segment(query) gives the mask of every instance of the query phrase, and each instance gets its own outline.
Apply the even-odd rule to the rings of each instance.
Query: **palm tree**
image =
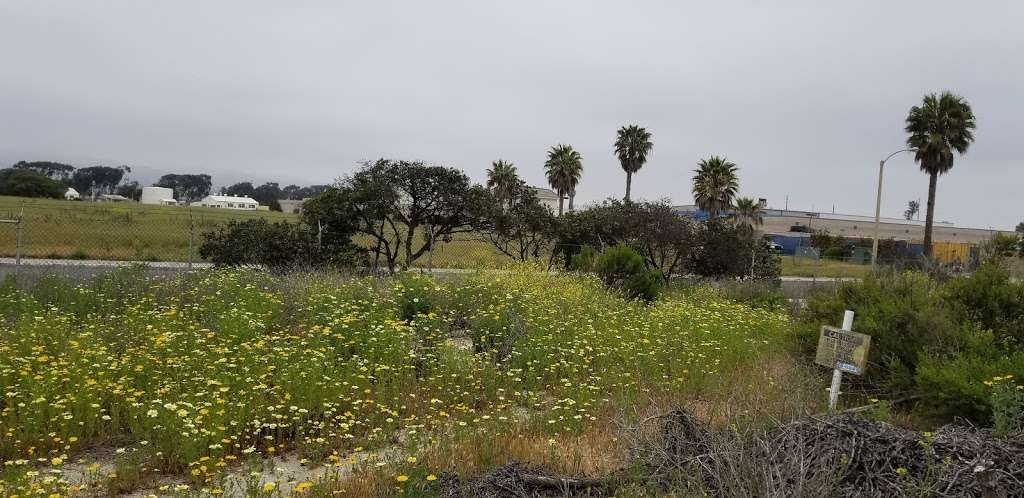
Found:
[[[693,192],[696,204],[712,218],[719,216],[722,211],[730,207],[738,189],[737,166],[723,157],[713,156],[699,162],[693,178]]]
[[[576,187],[582,174],[582,159],[580,154],[569,145],[559,144],[551,148],[548,153],[548,158],[545,164],[545,171],[547,179],[552,188],[559,194],[559,215],[563,215],[563,207],[564,199],[567,195],[569,199],[569,210],[572,211]]]
[[[615,152],[626,175],[626,184],[625,201],[630,202],[631,183],[632,175],[638,171],[644,164],[653,147],[651,140],[651,134],[644,128],[634,125],[622,126],[618,131],[615,143]]]
[[[497,160],[492,162],[492,166],[487,172],[487,186],[498,200],[503,203],[507,201],[510,202],[520,182],[516,169],[513,163],[503,160]]]
[[[734,220],[737,225],[748,229],[753,230],[759,227],[763,224],[763,217],[760,205],[755,199],[746,197],[737,198],[734,209]]]
[[[938,176],[951,170],[954,162],[954,151],[960,154],[964,154],[974,139],[972,132],[975,128],[975,117],[969,104],[960,96],[945,91],[938,95],[934,93],[925,96],[921,106],[915,106],[910,109],[906,122],[905,131],[911,135],[907,139],[908,146],[915,150],[915,160],[919,163],[921,170],[929,175],[929,183],[924,240],[924,253],[927,258],[932,258],[932,243],[934,208]]]

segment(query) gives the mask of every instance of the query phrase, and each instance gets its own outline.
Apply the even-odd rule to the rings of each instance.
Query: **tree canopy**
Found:
[[[738,189],[737,165],[723,157],[713,156],[699,162],[693,178],[693,193],[696,204],[713,218],[718,216],[731,206]]]
[[[48,176],[33,169],[23,168],[0,169],[0,195],[28,197],[62,198],[67,189],[65,185],[58,181],[53,179]]]
[[[304,204],[303,215],[309,225],[323,227],[325,236],[333,236],[332,232],[352,229],[371,238],[371,253],[375,263],[382,257],[389,271],[394,271],[399,264],[408,267],[431,248],[432,243],[450,241],[454,235],[473,231],[481,222],[482,203],[487,199],[486,189],[471,184],[468,177],[458,169],[431,165],[416,161],[380,159],[371,163],[367,162],[355,173],[339,181],[337,185]]]
[[[195,202],[200,200],[209,194],[212,186],[212,179],[210,175],[206,174],[165,174],[153,186],[169,188],[173,190],[178,199],[188,202]]]
[[[11,167],[18,169],[28,169],[39,173],[51,179],[66,183],[70,178],[75,169],[72,165],[49,161],[34,161],[32,162],[20,161]]]
[[[545,163],[545,174],[549,183],[559,196],[559,215],[564,214],[563,203],[564,199],[567,195],[569,199],[569,210],[572,211],[576,189],[581,177],[583,168],[581,155],[569,145],[560,144],[551,148],[548,153],[548,157]]]
[[[630,201],[632,175],[641,169],[653,147],[650,133],[644,128],[635,125],[624,126],[618,130],[615,145],[615,152],[622,168],[627,173],[626,184],[625,201]]]
[[[71,186],[80,193],[84,195],[95,196],[112,193],[119,184],[120,184],[126,173],[130,172],[131,168],[127,166],[110,167],[106,166],[93,166],[78,169],[73,172],[70,181]]]

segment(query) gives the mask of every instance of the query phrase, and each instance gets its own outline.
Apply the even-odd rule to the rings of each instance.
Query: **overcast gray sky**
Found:
[[[459,167],[480,182],[492,159],[512,160],[528,181],[542,186],[544,152],[555,143],[570,143],[582,153],[585,169],[577,198],[588,201],[623,195],[625,177],[611,151],[615,130],[626,123],[648,127],[656,144],[650,160],[634,179],[634,198],[669,198],[677,204],[693,202],[689,182],[698,159],[723,154],[740,166],[741,194],[768,198],[770,206],[808,209],[872,215],[878,160],[903,145],[905,113],[927,92],[949,89],[966,97],[977,114],[976,143],[939,182],[937,218],[980,227],[1011,228],[1024,218],[1021,197],[1024,175],[1019,155],[1024,109],[1024,1],[691,2],[619,1],[355,1],[341,2],[0,0],[0,161],[57,160],[77,165],[129,164],[147,181],[165,172],[209,172],[217,185],[242,179],[322,184],[353,170],[360,160],[382,157],[417,159]],[[908,200],[927,197],[927,179],[906,154],[888,162],[882,214],[899,217]]]

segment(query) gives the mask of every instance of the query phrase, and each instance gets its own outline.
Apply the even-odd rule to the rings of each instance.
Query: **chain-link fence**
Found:
[[[68,262],[73,260],[160,262],[187,267],[204,262],[200,255],[204,234],[230,221],[261,217],[273,221],[297,221],[298,215],[290,213],[116,203],[76,202],[0,197],[0,256],[16,263],[26,260]],[[467,269],[489,269],[505,267],[515,260],[478,234],[462,233],[430,243],[429,227],[422,227],[413,238],[414,250],[426,243],[430,249],[412,260],[408,266],[412,268]],[[781,255],[781,275],[814,278],[861,278],[872,270],[870,248],[858,247],[838,257],[803,245],[793,255]],[[976,257],[964,248],[964,254],[948,254],[937,260],[951,273],[970,270]],[[878,266],[903,268],[921,263],[920,255],[898,254],[889,251],[880,253]],[[371,250],[370,256],[371,266],[386,267],[386,263],[372,251],[374,244],[368,236],[356,236],[353,241]],[[543,264],[550,263],[552,248],[548,246],[537,259]],[[396,267],[406,267],[404,252],[396,262]]]
[[[190,266],[195,263],[204,263],[199,251],[206,233],[233,220],[264,218],[270,221],[298,221],[298,215],[289,213],[175,206],[154,206],[130,203],[73,202],[0,197],[0,257],[34,262],[119,261],[177,263]],[[499,268],[507,265],[513,260],[476,234],[462,233],[430,243],[429,234],[417,234],[413,238],[414,249],[426,243],[429,250],[413,260],[410,266],[414,268],[451,268],[462,269]],[[356,235],[353,241],[369,249],[374,245],[369,237]],[[405,266],[404,252],[398,260],[399,266]]]

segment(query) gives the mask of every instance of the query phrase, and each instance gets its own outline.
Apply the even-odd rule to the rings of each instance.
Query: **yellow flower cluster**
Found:
[[[269,455],[298,448],[337,466],[342,455],[385,444],[399,436],[411,440],[458,429],[499,433],[519,421],[522,410],[534,412],[552,438],[580,431],[610,402],[678,388],[692,380],[714,375],[775,337],[784,326],[785,316],[725,301],[710,293],[665,299],[650,306],[621,300],[592,278],[521,269],[501,274],[481,274],[445,284],[422,276],[390,280],[277,278],[256,272],[223,270],[166,280],[124,276],[80,285],[54,283],[43,292],[3,291],[0,295],[0,411],[0,458],[6,478],[1,495],[67,491],[62,476],[40,467],[59,467],[84,446],[118,437],[130,450],[122,456],[141,468],[185,474],[196,489],[210,489],[232,460],[249,454]]]

